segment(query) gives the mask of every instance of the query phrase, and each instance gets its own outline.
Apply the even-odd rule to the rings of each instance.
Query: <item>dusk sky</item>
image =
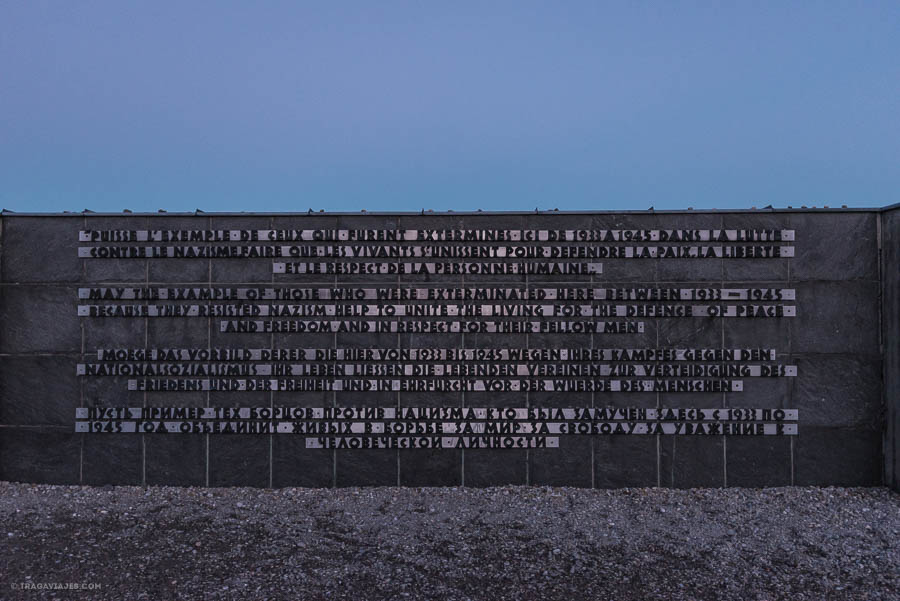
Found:
[[[167,211],[446,210],[589,210],[828,206],[876,207],[900,202],[900,2],[319,2],[47,2],[0,0],[0,206],[16,211]]]

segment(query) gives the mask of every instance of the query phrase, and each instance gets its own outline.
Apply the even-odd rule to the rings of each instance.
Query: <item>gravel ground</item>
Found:
[[[231,489],[56,486],[0,483],[0,598],[17,599],[397,599],[867,599],[900,599],[900,495],[885,489],[800,488],[746,489],[624,489],[611,491],[558,488],[508,487],[484,489],[441,488]],[[99,590],[37,590],[53,582],[99,585]]]

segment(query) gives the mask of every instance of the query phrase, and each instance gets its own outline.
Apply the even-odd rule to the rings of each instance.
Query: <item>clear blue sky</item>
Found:
[[[219,210],[455,210],[709,208],[817,205],[882,206],[900,201],[900,2],[396,2],[123,2],[0,0],[0,206],[17,211]]]

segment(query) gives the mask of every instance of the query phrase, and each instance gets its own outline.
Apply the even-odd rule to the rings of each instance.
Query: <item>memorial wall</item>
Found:
[[[480,486],[520,484],[592,487],[846,485],[896,483],[893,434],[896,414],[896,375],[888,374],[897,349],[884,344],[898,323],[882,316],[883,301],[896,303],[896,210],[621,213],[54,215],[3,214],[0,251],[0,480],[62,483],[239,486]]]

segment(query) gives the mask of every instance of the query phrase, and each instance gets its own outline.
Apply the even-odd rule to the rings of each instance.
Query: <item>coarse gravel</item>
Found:
[[[599,490],[545,487],[288,489],[60,486],[0,483],[0,599],[216,600],[221,599],[607,599],[624,600],[691,599],[753,600],[900,599],[900,495],[885,488],[649,489]],[[69,582],[96,588],[87,590],[62,590],[46,588]]]

